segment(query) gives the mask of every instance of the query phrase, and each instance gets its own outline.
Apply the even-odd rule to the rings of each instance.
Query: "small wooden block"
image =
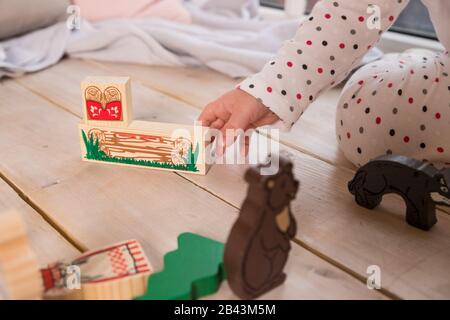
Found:
[[[177,171],[202,175],[206,174],[209,168],[207,164],[205,133],[206,128],[173,124],[138,121],[133,121],[128,128],[119,128],[95,126],[81,124],[79,126],[83,160],[91,162],[98,162],[125,166],[142,167],[170,171]]]
[[[152,268],[140,244],[135,240],[131,240],[97,250],[88,252],[70,263],[57,263],[51,264],[46,268],[41,270],[45,285],[46,293],[47,297],[64,297],[65,299],[106,300],[129,300],[141,295],[146,292],[148,278],[152,271]],[[66,270],[74,266],[79,268],[80,276],[81,289],[67,289],[68,285],[72,280],[73,275],[67,274]]]
[[[38,264],[35,255],[29,245],[25,225],[20,214],[14,211],[0,214],[0,298],[17,300],[24,299],[38,299],[42,298],[43,290],[43,284],[40,276]]]
[[[178,249],[165,255],[164,260],[164,268],[161,272],[152,274],[148,283],[148,290],[146,294],[138,298],[140,300],[194,300],[217,292],[221,283],[226,277],[223,267],[223,262],[224,244],[213,240],[190,233],[184,233],[179,236],[178,241]]]
[[[84,122],[89,125],[98,126],[128,127],[133,118],[133,114],[130,79],[129,77],[88,77],[82,82],[81,86],[84,117]]]

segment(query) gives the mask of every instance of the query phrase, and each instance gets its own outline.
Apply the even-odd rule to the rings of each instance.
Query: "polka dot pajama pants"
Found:
[[[344,88],[339,101],[336,119],[336,132],[340,147],[347,159],[359,167],[372,159],[384,154],[397,154],[409,156],[422,160],[430,161],[439,167],[450,166],[450,61],[448,54],[438,54],[423,50],[410,50],[401,54],[387,55],[381,60],[364,66],[353,75]]]

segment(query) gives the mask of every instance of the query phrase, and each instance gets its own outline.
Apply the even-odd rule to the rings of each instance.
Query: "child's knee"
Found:
[[[450,135],[450,126],[440,119],[450,119],[450,110],[447,105],[450,98],[450,91],[444,93],[445,86],[438,80],[448,73],[435,66],[441,64],[434,61],[439,58],[428,51],[409,52],[399,55],[390,55],[381,60],[365,66],[353,75],[344,88],[338,103],[336,122],[336,134],[342,151],[349,161],[357,165],[362,165],[374,158],[386,153],[400,154],[428,160],[438,163],[450,161],[450,144],[442,137]],[[448,99],[443,99],[442,94],[447,94]]]

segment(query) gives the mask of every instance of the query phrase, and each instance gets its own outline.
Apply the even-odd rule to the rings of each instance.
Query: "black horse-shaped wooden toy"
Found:
[[[428,230],[432,228],[437,221],[436,214],[436,205],[450,206],[450,168],[439,170],[429,163],[402,156],[392,155],[387,155],[375,159],[359,169],[354,178],[348,185],[350,191],[355,197],[357,203],[361,206],[370,209],[376,208],[381,202],[384,195],[393,193],[401,196],[405,201],[407,206],[406,221],[411,225],[423,230]]]

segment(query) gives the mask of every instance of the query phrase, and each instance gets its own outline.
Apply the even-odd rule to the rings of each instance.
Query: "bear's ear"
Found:
[[[292,173],[293,168],[293,164],[292,162],[288,162],[285,166],[285,170],[290,173]]]
[[[280,171],[283,172],[289,173],[292,172],[293,167],[293,163],[287,159],[282,157],[280,157],[279,161]]]
[[[245,181],[249,184],[255,184],[260,183],[261,177],[258,173],[257,170],[257,168],[251,167],[245,173],[244,177]]]

